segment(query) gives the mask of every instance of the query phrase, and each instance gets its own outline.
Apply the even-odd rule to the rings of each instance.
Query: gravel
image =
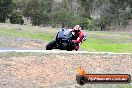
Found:
[[[104,84],[87,84],[83,86],[81,86],[77,84],[75,79],[77,72],[77,68],[78,66],[82,66],[86,71],[89,74],[115,74],[128,74],[132,75],[132,64],[131,66],[132,60],[132,55],[130,54],[97,54],[91,53],[87,54],[63,53],[56,53],[52,54],[48,53],[40,54],[40,56],[35,54],[30,54],[22,57],[20,52],[18,56],[17,54],[16,57],[14,53],[11,57],[11,54],[10,57],[6,56],[6,55],[0,58],[0,73],[0,88],[19,88],[17,87],[24,88],[107,88],[124,88],[124,86],[132,87],[132,83],[128,84],[108,84],[110,85]]]

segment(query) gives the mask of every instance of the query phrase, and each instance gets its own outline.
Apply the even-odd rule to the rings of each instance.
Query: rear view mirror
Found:
[[[87,38],[87,35],[85,33],[84,36],[83,40],[84,42]]]

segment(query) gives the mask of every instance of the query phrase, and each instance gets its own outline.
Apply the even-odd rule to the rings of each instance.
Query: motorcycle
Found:
[[[54,40],[46,45],[46,50],[48,50],[57,49],[70,51],[75,50],[75,46],[77,46],[77,43],[72,42],[73,38],[75,37],[73,32],[67,29],[62,28],[57,34],[55,40]],[[85,41],[87,36],[85,34],[83,40],[84,41]]]

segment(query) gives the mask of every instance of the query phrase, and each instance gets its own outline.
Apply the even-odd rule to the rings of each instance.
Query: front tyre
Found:
[[[66,50],[69,51],[70,51],[74,50],[73,45],[74,44],[70,43],[66,46]]]
[[[73,49],[71,47],[67,47],[67,51],[72,51]]]
[[[56,43],[55,40],[46,45],[46,50],[51,50],[55,47]]]

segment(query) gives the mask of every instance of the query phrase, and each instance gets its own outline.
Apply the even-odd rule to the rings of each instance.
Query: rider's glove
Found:
[[[73,43],[77,42],[75,41],[77,40],[72,40]]]

